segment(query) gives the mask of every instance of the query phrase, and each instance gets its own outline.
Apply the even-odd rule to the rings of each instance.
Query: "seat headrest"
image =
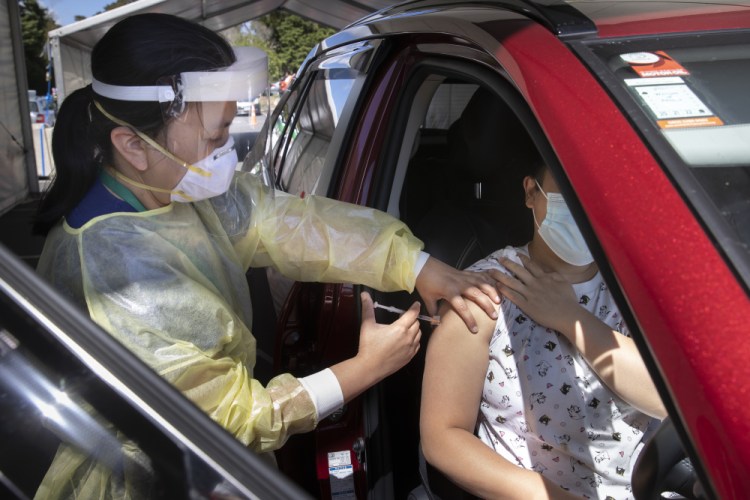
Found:
[[[503,177],[507,178],[510,169],[525,169],[533,160],[536,149],[522,124],[508,105],[494,93],[480,87],[473,95],[459,118],[451,126],[448,132],[448,138],[451,160],[461,167],[462,177],[473,182],[487,182]]]

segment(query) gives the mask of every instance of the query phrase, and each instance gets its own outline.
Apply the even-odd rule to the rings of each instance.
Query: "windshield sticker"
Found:
[[[655,116],[658,124],[662,128],[695,127],[723,125],[723,123],[700,99],[686,84],[676,84],[672,85],[647,85],[634,87],[635,90]]]
[[[720,126],[724,124],[722,120],[714,115],[709,117],[676,119],[672,120],[658,120],[657,123],[661,129],[691,128]]]
[[[657,85],[678,84],[682,84],[686,82],[680,77],[653,77],[651,78],[628,78],[624,80],[626,85],[630,87],[636,87],[646,85]]]
[[[620,58],[629,64],[632,69],[641,77],[657,77],[680,76],[688,76],[689,72],[676,61],[663,51],[656,51],[654,52],[638,52],[621,54]]]

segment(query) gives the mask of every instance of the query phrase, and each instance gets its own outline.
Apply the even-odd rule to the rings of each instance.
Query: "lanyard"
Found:
[[[105,187],[109,189],[132,207],[139,212],[143,212],[147,210],[134,194],[112,176],[106,169],[101,169],[100,178]]]

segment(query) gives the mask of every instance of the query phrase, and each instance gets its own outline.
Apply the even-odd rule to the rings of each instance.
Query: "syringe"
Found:
[[[429,322],[432,325],[436,326],[440,324],[440,316],[438,315],[431,316],[423,315],[418,315],[417,318],[421,320]],[[407,311],[396,307],[384,305],[374,301],[374,307],[386,310],[395,313],[401,314]]]

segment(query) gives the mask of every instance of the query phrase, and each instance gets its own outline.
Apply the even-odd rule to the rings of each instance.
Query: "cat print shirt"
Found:
[[[655,420],[633,408],[619,398],[602,383],[577,350],[562,334],[538,325],[507,299],[502,300],[500,316],[490,343],[489,363],[477,425],[477,436],[504,458],[521,467],[536,471],[563,488],[587,498],[608,499],[633,499],[630,483],[631,472],[644,438],[644,433],[656,424]],[[627,336],[628,331],[601,276],[598,272],[594,279],[573,286],[581,306],[594,314],[613,329]],[[518,253],[528,254],[527,247],[515,248],[507,247],[472,265],[469,270],[480,271],[494,268],[507,272],[496,259],[503,256],[521,264]]]

